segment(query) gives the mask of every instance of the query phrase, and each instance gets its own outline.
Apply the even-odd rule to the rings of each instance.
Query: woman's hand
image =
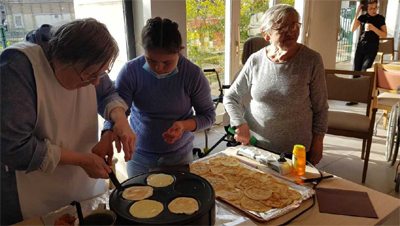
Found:
[[[320,135],[314,134],[312,140],[311,148],[308,154],[310,155],[310,162],[314,165],[318,164],[322,158],[323,156],[323,143],[324,135]]]
[[[106,179],[109,178],[108,175],[111,171],[110,167],[107,164],[104,160],[104,159],[95,154],[91,153],[84,153],[86,154],[82,154],[81,161],[79,162],[79,166],[83,168],[89,177],[94,178],[102,178]]]
[[[362,11],[363,5],[364,4],[359,4],[359,6],[358,6],[356,11],[356,15],[360,13]]]
[[[375,31],[376,29],[376,28],[373,24],[369,23],[366,23],[365,26],[365,31]]]
[[[169,144],[173,144],[174,143],[181,138],[184,131],[185,131],[185,127],[183,122],[181,121],[177,121],[173,123],[173,124],[169,129],[162,134],[162,136],[165,142]]]
[[[78,166],[84,169],[88,176],[92,178],[101,178],[108,179],[108,173],[112,171],[110,168],[104,160],[104,159],[95,154],[91,153],[84,153],[65,149],[61,149],[59,165],[71,165]]]
[[[121,146],[123,150],[125,155],[124,157],[125,161],[129,161],[131,158],[133,154],[136,140],[136,136],[132,129],[131,128],[126,118],[124,119],[126,120],[120,120],[114,123],[113,130],[115,136],[114,137],[115,145],[119,154],[120,150],[121,152]]]
[[[113,154],[114,150],[112,144],[115,139],[114,134],[112,131],[107,131],[102,134],[102,135],[99,142],[92,148],[92,152],[102,158],[107,160],[108,165],[111,165],[112,163]]]
[[[136,136],[129,124],[126,116],[125,113],[124,109],[118,107],[118,108],[113,109],[110,114],[110,118],[114,123],[113,130],[115,137],[114,136],[115,145],[119,154],[120,150],[121,152],[121,146],[125,154],[125,161],[127,161],[131,159],[133,153],[136,140]]]
[[[247,123],[245,123],[236,127],[234,138],[236,141],[242,143],[244,145],[248,145],[250,140],[250,130]]]

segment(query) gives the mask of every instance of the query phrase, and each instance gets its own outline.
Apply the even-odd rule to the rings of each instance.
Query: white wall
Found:
[[[162,18],[167,18],[173,21],[178,23],[180,32],[182,37],[182,42],[185,47],[187,41],[186,22],[186,2],[182,0],[133,0],[134,15],[135,27],[136,47],[136,51],[137,55],[143,54],[143,50],[140,42],[141,36],[141,31],[146,22],[150,18],[156,17],[158,16]],[[186,56],[187,52],[186,47],[181,53]]]
[[[395,50],[397,50],[397,52],[395,52],[395,59],[399,59],[399,55],[400,43],[400,0],[388,0],[388,3],[386,13],[386,22],[388,33],[388,37],[394,37],[395,39]]]
[[[308,1],[304,0],[304,11],[306,15],[303,16],[304,26],[305,33],[302,39],[304,39],[304,44],[310,48],[320,53],[323,59],[324,64],[325,68],[330,68],[334,69],[336,64],[336,60],[337,38],[339,26],[339,17],[340,13],[341,1],[339,0],[323,0]]]

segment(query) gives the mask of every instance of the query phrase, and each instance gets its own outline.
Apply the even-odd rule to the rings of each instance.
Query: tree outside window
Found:
[[[188,58],[194,62],[202,68],[217,68],[223,75],[224,55],[224,42],[225,36],[224,32],[225,28],[225,0],[186,0],[187,20],[187,46]],[[269,0],[241,0],[240,21],[240,35],[241,51],[244,42],[250,37],[255,36],[261,36],[260,28],[262,16],[269,6]],[[278,3],[294,5],[294,0],[280,0]]]

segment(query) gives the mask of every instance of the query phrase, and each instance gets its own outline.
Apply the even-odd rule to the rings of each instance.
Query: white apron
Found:
[[[96,98],[95,87],[91,85],[74,90],[68,90],[62,87],[57,80],[45,55],[40,46],[29,43],[20,43],[12,47],[24,52],[32,64],[36,83],[37,95],[37,119],[35,128],[33,134],[40,140],[48,139],[50,143],[74,151],[88,153],[97,142],[98,127],[97,110],[97,102]],[[77,166],[58,165],[52,174],[47,174],[37,171],[27,173],[24,171],[17,171],[16,175],[19,200],[23,217],[25,219],[40,216],[69,204],[73,199],[78,201],[88,199],[106,191],[105,181],[101,179],[93,179],[89,178],[83,169]]]

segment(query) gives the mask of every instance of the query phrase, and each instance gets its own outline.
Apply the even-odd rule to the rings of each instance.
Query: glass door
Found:
[[[354,18],[355,14],[356,7],[357,1],[341,1],[340,17],[339,30],[337,40],[336,63],[338,65],[344,65],[339,67],[347,68],[351,66],[344,66],[347,65],[352,65],[351,59],[353,48],[353,32],[351,31],[352,27],[352,22]]]

